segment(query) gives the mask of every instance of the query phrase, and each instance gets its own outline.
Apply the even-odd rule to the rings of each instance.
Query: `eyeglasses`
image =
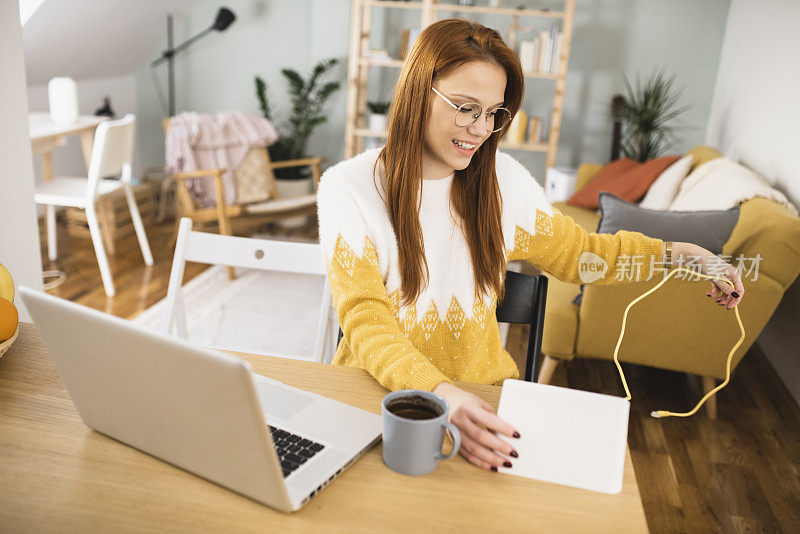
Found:
[[[433,91],[452,107],[456,110],[454,121],[455,125],[461,127],[468,127],[475,123],[484,113],[482,107],[477,102],[466,103],[459,106],[446,97],[434,87],[430,87]],[[497,107],[486,112],[487,128],[493,133],[499,131],[509,123],[511,119],[511,113],[507,108],[501,107]]]

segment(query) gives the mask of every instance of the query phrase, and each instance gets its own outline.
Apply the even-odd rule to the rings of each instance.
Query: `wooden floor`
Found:
[[[718,394],[718,418],[710,421],[702,411],[692,418],[655,420],[648,415],[654,409],[683,411],[692,407],[702,395],[700,380],[683,374],[630,365],[623,366],[633,395],[629,433],[629,444],[649,527],[654,532],[800,532],[800,410],[757,347],[748,352],[728,386]],[[55,266],[45,259],[45,268],[61,268],[68,279],[51,293],[121,317],[131,318],[165,296],[172,258],[172,222],[147,227],[156,265],[148,268],[144,264],[134,237],[121,241],[117,257],[110,259],[118,296],[106,298],[90,241],[69,237],[63,228],[59,230],[60,257]],[[560,365],[553,380],[556,385],[622,396],[618,375],[610,361],[577,360]],[[525,359],[526,327],[513,326],[509,335],[508,348],[519,364]],[[187,264],[185,282],[200,273],[207,266]],[[300,233],[314,233],[312,223]],[[43,239],[43,258],[47,257]]]

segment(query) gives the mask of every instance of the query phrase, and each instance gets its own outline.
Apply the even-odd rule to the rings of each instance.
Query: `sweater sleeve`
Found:
[[[512,159],[505,170],[514,174],[509,184],[513,194],[504,196],[504,204],[509,197],[511,224],[506,231],[513,232],[513,245],[510,250],[509,260],[525,260],[560,280],[575,284],[588,283],[607,285],[649,280],[655,271],[663,269],[662,240],[649,237],[641,233],[621,230],[614,234],[588,232],[571,217],[563,214],[548,203],[541,187],[522,165]]]
[[[333,300],[343,333],[342,341],[351,352],[356,363],[376,378],[380,384],[391,390],[409,389],[433,390],[439,383],[451,381],[418,350],[402,331],[393,311],[396,305],[389,296],[380,270],[374,236],[368,229],[364,216],[354,198],[339,180],[326,180],[322,178],[318,195],[318,212],[321,243],[324,249],[329,281]]]

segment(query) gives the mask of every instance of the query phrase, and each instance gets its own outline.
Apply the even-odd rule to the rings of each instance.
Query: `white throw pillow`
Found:
[[[655,210],[667,210],[678,192],[681,183],[688,174],[693,162],[693,156],[690,154],[680,159],[661,173],[648,190],[644,198],[638,205],[643,208]]]

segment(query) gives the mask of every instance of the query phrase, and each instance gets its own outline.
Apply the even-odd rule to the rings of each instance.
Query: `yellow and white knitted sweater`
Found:
[[[318,211],[321,243],[324,248],[333,300],[344,335],[332,362],[336,364],[364,368],[389,390],[409,388],[432,390],[441,382],[455,380],[490,384],[518,376],[517,366],[502,345],[495,313],[497,296],[482,297],[475,294],[470,250],[450,206],[450,192],[453,176],[438,180],[423,180],[420,219],[429,274],[428,283],[412,306],[400,306],[400,279],[397,242],[382,196],[380,175],[373,182],[373,169],[380,149],[371,149],[325,171],[318,190]],[[614,284],[617,257],[639,255],[645,258],[638,274],[642,280],[651,272],[650,255],[660,262],[663,242],[635,232],[621,231],[613,235],[590,233],[549,205],[541,187],[523,166],[507,154],[497,152],[496,167],[502,199],[502,222],[507,260],[525,260],[563,281],[579,284],[579,258],[584,251],[596,254],[608,263],[608,271],[593,284]]]

